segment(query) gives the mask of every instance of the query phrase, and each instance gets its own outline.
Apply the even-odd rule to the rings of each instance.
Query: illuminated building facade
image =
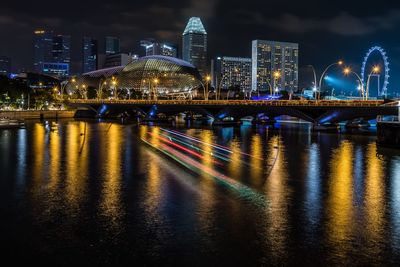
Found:
[[[197,69],[191,63],[175,58],[166,56],[157,55],[144,57],[127,65],[120,74],[120,78],[119,85],[121,89],[127,89],[137,91],[144,95],[151,95],[153,89],[155,89],[157,95],[161,97],[167,97],[182,94],[191,94],[197,89],[201,87],[201,77]]]
[[[34,69],[37,73],[61,76],[68,76],[70,72],[70,45],[71,43],[70,36],[64,35],[55,35],[50,31],[38,30],[34,32]]]
[[[220,73],[218,73],[218,78],[221,89],[227,89],[231,87],[239,87],[241,92],[249,92],[251,89],[251,83],[252,67],[251,69],[252,62],[251,58],[231,57],[222,57],[217,59],[217,64],[220,64],[217,69],[220,69]]]
[[[183,33],[183,37],[182,56],[183,60],[189,62],[197,68],[202,76],[205,77],[207,70],[207,33],[199,17],[191,17]]]
[[[108,37],[105,37],[105,53],[106,55],[119,54],[120,52],[120,42],[119,38],[110,36],[106,36]]]
[[[171,44],[165,43],[160,43],[156,41],[153,39],[145,39],[147,40],[143,40],[140,42],[141,46],[145,48],[145,52],[146,56],[159,55],[174,57],[177,57],[177,50],[176,46]]]
[[[273,88],[273,90],[297,91],[298,87],[298,55],[299,49],[297,43],[278,42],[274,41],[254,40],[252,43],[252,91],[270,92],[270,84]]]
[[[83,55],[82,62],[82,73],[90,72],[95,70],[97,69],[98,61],[98,44],[97,40],[95,40],[89,37],[85,37],[83,38],[82,47],[82,57]]]

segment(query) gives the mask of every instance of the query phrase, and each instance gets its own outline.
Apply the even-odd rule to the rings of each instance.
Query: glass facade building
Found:
[[[278,42],[274,41],[254,40],[252,43],[252,91],[270,92],[270,85],[275,90],[298,91],[298,59],[299,47],[297,43]],[[279,76],[274,76],[274,73],[279,73]]]
[[[241,92],[247,92],[251,91],[252,63],[251,58],[231,57],[218,57],[217,60],[217,69],[218,71],[216,84],[222,89],[227,89],[231,87],[239,87]]]
[[[176,58],[165,56],[156,55],[154,56],[143,57],[127,65],[120,74],[119,81],[119,87],[122,89],[126,89],[138,91],[143,95],[149,95],[155,89],[158,96],[165,97],[186,93],[191,93],[202,86],[201,77],[197,69],[191,63]]]
[[[105,37],[105,53],[106,55],[115,54],[119,54],[120,52],[120,42],[119,38],[115,37],[114,37],[109,36]]]
[[[68,76],[70,71],[70,52],[71,40],[70,36],[64,35],[55,35],[50,31],[38,30],[34,32],[34,69],[36,73],[64,76]]]
[[[83,38],[82,47],[82,57],[83,55],[82,62],[82,73],[85,73],[93,71],[97,69],[98,61],[98,44],[97,40],[95,40],[89,37],[85,37]]]
[[[183,60],[188,61],[197,68],[202,76],[205,76],[207,72],[207,33],[199,17],[191,17],[183,33],[183,37],[182,56]]]
[[[153,39],[145,39],[147,40],[142,40],[140,43],[143,48],[144,46],[146,56],[159,55],[174,57],[177,57],[177,50],[176,46],[171,44],[165,43],[160,43]]]

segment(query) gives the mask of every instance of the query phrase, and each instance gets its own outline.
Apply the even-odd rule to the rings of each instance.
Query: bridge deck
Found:
[[[275,100],[271,101],[249,100],[114,100],[102,100],[92,99],[84,100],[78,99],[80,100],[66,100],[65,103],[76,104],[101,105],[101,104],[134,105],[164,105],[207,106],[294,106],[301,107],[299,106],[308,107],[375,107],[384,105],[384,101],[382,100],[354,100],[350,101],[346,100],[320,100],[316,101],[304,100]],[[392,102],[385,105],[391,105],[389,106],[397,105],[397,102]]]

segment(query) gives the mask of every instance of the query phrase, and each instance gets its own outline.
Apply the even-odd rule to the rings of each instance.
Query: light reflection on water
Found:
[[[383,157],[376,155],[386,150],[377,148],[374,137],[367,136],[361,137],[315,134],[299,126],[276,129],[243,127],[239,129],[177,129],[182,133],[197,138],[198,142],[181,137],[179,144],[195,153],[176,147],[168,152],[187,156],[189,161],[183,165],[177,163],[183,159],[168,157],[139,140],[147,138],[154,147],[163,148],[174,136],[158,127],[112,124],[77,121],[63,121],[56,123],[27,123],[27,129],[0,132],[2,210],[9,215],[2,228],[15,227],[16,235],[4,235],[14,249],[23,248],[44,253],[51,258],[61,257],[64,246],[68,246],[70,258],[81,259],[82,250],[98,256],[98,261],[116,262],[117,257],[124,259],[143,259],[150,263],[167,263],[179,254],[181,264],[193,260],[206,264],[219,262],[235,264],[280,264],[284,263],[309,264],[314,262],[322,264],[391,264],[400,258],[400,158],[398,152],[392,151]],[[30,235],[33,242],[25,245],[23,233]],[[263,205],[259,205],[258,195],[262,196]]]

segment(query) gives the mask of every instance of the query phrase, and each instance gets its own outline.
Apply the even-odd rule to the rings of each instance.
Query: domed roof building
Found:
[[[167,97],[182,94],[190,94],[192,97],[196,91],[202,87],[201,77],[197,69],[191,63],[176,58],[158,55],[141,57],[140,59],[129,64],[122,70],[119,76],[118,87],[122,90],[133,90],[143,95],[150,95],[154,94],[161,97]]]

